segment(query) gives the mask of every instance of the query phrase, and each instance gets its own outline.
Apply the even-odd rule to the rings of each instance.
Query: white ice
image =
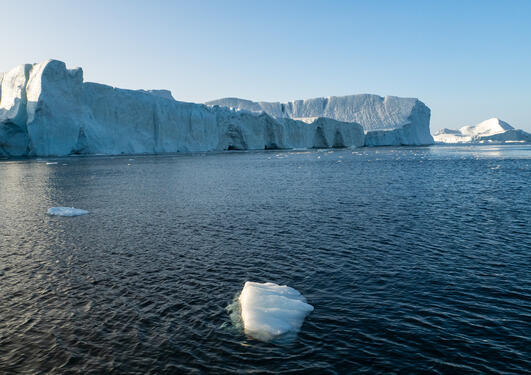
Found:
[[[298,291],[288,286],[282,286],[272,283],[260,283],[247,281],[239,297],[242,319],[245,333],[254,338],[263,341],[269,341],[275,338],[288,333],[297,333],[300,329],[306,316],[315,309],[310,305],[306,301],[305,297]]]
[[[434,134],[434,139],[436,143],[448,143],[452,144],[467,143],[520,143],[531,142],[531,134],[524,131],[516,129],[507,123],[497,118],[492,118],[475,125],[464,126],[459,129],[443,129]]]
[[[53,207],[48,209],[48,215],[59,216],[65,216],[70,217],[84,215],[89,213],[89,211],[72,207]]]

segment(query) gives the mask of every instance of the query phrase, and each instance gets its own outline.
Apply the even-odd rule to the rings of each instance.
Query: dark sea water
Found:
[[[531,146],[489,146],[455,147],[436,146],[423,148],[364,148],[353,150],[246,152],[161,156],[88,157],[0,161],[0,374],[80,373],[89,374],[114,373],[143,374],[180,373],[444,373],[449,374],[530,373],[531,365]],[[308,316],[295,342],[282,345],[253,340],[232,324],[227,309],[247,280],[286,284],[302,292],[316,309]],[[51,206],[72,206],[92,211],[89,215],[72,218],[46,216]]]

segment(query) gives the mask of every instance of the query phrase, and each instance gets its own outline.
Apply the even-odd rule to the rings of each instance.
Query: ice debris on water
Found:
[[[306,298],[298,291],[290,287],[273,283],[261,283],[248,281],[246,282],[238,299],[240,304],[241,312],[241,316],[245,333],[249,336],[261,341],[269,341],[283,335],[290,333],[296,334],[300,329],[307,315],[313,311],[314,307],[306,302]]]
[[[78,216],[84,215],[89,213],[89,211],[72,207],[53,207],[48,209],[47,213],[49,214],[47,215],[58,216],[65,216],[69,217]]]

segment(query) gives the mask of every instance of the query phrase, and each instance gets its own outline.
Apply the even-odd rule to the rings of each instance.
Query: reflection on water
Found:
[[[0,373],[188,373],[307,372],[320,374],[362,372],[521,373],[530,369],[529,320],[531,241],[529,226],[531,219],[531,146],[441,146],[414,148],[363,148],[352,150],[310,150],[126,157],[84,157],[0,162]],[[289,345],[266,344],[247,337],[226,310],[247,280],[287,284],[299,290],[316,309],[308,316],[297,338]],[[70,219],[45,215],[51,206],[71,206],[89,209],[91,214]]]
[[[430,153],[433,157],[459,157],[466,158],[472,156],[477,159],[482,158],[503,158],[505,159],[510,158],[527,159],[531,158],[531,147],[528,145],[522,144],[524,145],[461,145],[463,146],[455,145],[440,145],[429,147]]]

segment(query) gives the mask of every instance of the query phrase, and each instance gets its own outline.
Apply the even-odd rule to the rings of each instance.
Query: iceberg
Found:
[[[227,105],[188,103],[175,100],[169,90],[127,90],[96,83],[84,82],[82,68],[69,69],[59,60],[48,60],[41,63],[20,65],[0,76],[0,156],[8,157],[25,156],[61,156],[83,154],[149,154],[206,151],[345,147],[360,147],[366,145],[429,144],[433,141],[429,132],[430,109],[417,99],[363,95],[314,99],[283,104],[277,103],[241,104],[232,109]]]
[[[69,217],[85,215],[89,213],[89,211],[84,210],[71,207],[53,207],[48,209],[47,214],[53,216],[64,216]]]
[[[310,122],[287,119],[278,120],[266,114],[176,101],[168,90],[128,90],[84,81],[82,68],[68,69],[62,61],[49,60],[42,63],[21,65],[2,75],[0,95],[0,156],[60,156],[82,154],[148,154],[205,151],[282,149],[332,147],[359,147],[364,145],[365,136],[361,125],[325,118],[317,118]]]
[[[300,329],[307,315],[314,310],[313,306],[309,305],[303,295],[293,288],[286,286],[282,286],[272,283],[260,283],[247,281],[245,284],[239,297],[239,301],[241,308],[241,315],[245,333],[251,337],[261,341],[269,341],[286,334],[291,333],[296,334]]]
[[[416,98],[401,98],[393,96],[382,97],[377,95],[362,94],[360,95],[336,96],[303,100],[297,100],[285,103],[275,102],[257,102],[236,98],[225,98],[207,102],[206,104],[221,106],[237,110],[244,110],[257,113],[264,112],[277,119],[287,118],[309,122],[318,117],[323,117],[345,122],[358,123],[362,126],[366,134],[365,146],[410,145],[426,145],[433,144],[433,139],[430,133],[429,126],[431,112],[427,106]]]
[[[475,125],[465,126],[459,129],[443,129],[434,134],[434,139],[436,143],[444,143],[455,144],[468,143],[472,144],[479,143],[531,143],[531,134],[524,131],[516,129],[507,123],[497,118],[492,118]]]

